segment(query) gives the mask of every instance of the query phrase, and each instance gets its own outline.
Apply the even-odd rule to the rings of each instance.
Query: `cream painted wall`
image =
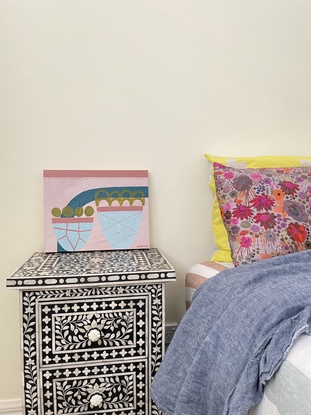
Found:
[[[43,169],[148,169],[150,173],[150,210],[151,244],[161,249],[176,268],[178,281],[167,288],[167,320],[179,320],[184,312],[184,275],[189,266],[209,257],[212,251],[212,239],[210,231],[210,197],[207,180],[207,163],[203,156],[205,152],[224,155],[311,154],[311,77],[310,27],[311,4],[308,0],[253,0],[130,0],[0,0],[0,49],[1,229],[0,264],[1,286],[0,399],[20,398],[21,394],[21,379],[19,335],[20,330],[18,292],[5,289],[5,279],[34,252],[43,250]]]

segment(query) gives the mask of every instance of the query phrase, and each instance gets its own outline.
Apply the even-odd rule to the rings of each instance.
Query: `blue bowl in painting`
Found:
[[[87,241],[91,233],[93,225],[93,218],[53,218],[52,221],[53,229],[58,243],[64,251],[70,252],[79,251],[83,248]]]
[[[111,247],[113,249],[129,249],[136,238],[141,224],[143,210],[143,206],[107,206],[105,207],[98,207],[97,210],[98,218],[101,229],[107,242]]]

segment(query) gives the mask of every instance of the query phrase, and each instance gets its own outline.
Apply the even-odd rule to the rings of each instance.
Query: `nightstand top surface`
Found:
[[[40,289],[47,287],[91,286],[100,284],[109,285],[129,283],[133,284],[138,283],[166,282],[176,280],[175,271],[171,265],[160,251],[156,248],[136,250],[100,251],[85,251],[66,253],[36,253],[11,276],[7,281],[7,287],[21,290]]]

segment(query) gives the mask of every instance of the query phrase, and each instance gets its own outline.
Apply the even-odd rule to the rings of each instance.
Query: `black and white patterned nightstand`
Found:
[[[159,413],[149,396],[150,383],[161,362],[164,350],[164,283],[175,280],[175,271],[157,248],[142,250],[103,251],[67,253],[35,253],[7,282],[7,288],[19,289],[21,306],[24,403],[24,415],[65,415],[69,414],[147,415]]]

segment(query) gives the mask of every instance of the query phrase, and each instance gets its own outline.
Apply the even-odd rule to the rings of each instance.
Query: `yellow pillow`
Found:
[[[216,162],[230,167],[239,168],[262,168],[269,167],[273,168],[278,167],[288,167],[311,166],[311,157],[295,156],[270,156],[248,157],[234,157],[214,156],[206,153],[205,156],[209,162],[209,184],[214,196],[212,215],[212,230],[216,247],[217,250],[214,253],[211,260],[215,262],[231,262],[232,260],[227,233],[222,220],[216,195],[215,182],[214,183],[212,163]]]

